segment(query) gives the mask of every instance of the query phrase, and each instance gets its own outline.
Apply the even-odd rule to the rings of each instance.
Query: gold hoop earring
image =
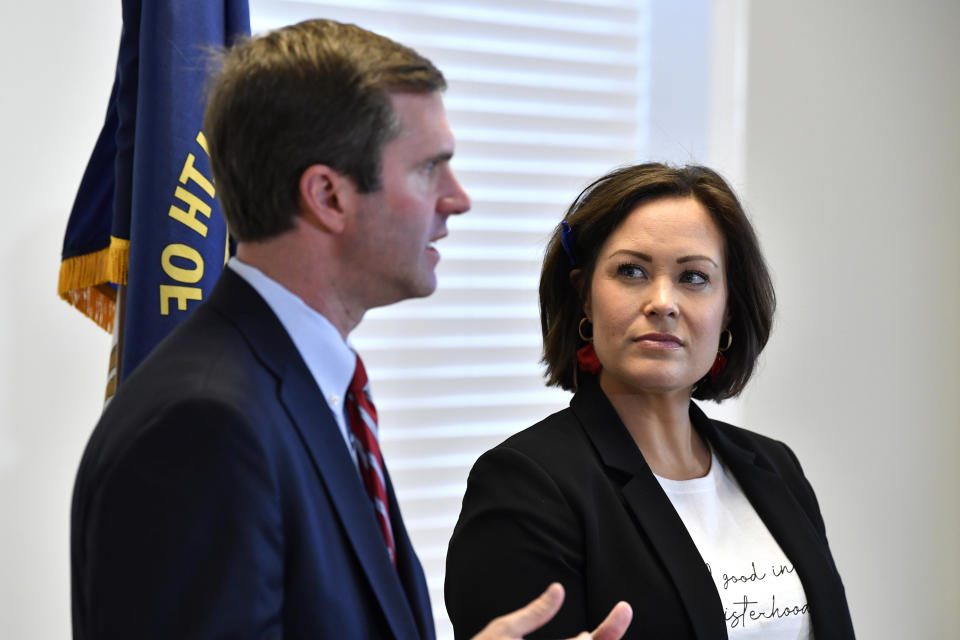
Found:
[[[587,317],[583,317],[580,322],[578,326],[578,333],[580,338],[584,341],[590,343],[593,341],[593,334],[592,325]],[[589,337],[584,335],[584,324],[586,323],[591,325],[591,334]]]
[[[731,348],[733,341],[732,332],[728,329],[723,329],[721,333],[721,342],[725,332],[726,336],[726,344],[719,347],[718,350],[720,353],[725,352]]]

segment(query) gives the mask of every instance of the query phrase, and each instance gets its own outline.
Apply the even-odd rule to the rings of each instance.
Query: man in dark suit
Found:
[[[447,235],[446,218],[467,211],[471,202],[448,166],[455,149],[440,94],[446,84],[438,69],[407,47],[353,26],[317,20],[286,27],[229,50],[211,88],[204,126],[217,189],[237,250],[209,298],[128,378],[94,430],[80,466],[74,493],[71,539],[74,638],[433,638],[433,620],[423,572],[410,543],[376,439],[376,413],[367,391],[362,364],[345,339],[370,308],[433,293],[438,255],[433,243]],[[545,623],[561,606],[563,590],[555,585],[525,608],[492,621],[481,637],[519,637]],[[629,607],[620,604],[592,637],[619,639],[630,620]]]

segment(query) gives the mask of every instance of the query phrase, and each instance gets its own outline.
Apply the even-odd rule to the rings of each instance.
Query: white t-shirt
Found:
[[[764,524],[734,478],[713,452],[710,470],[706,477],[680,481],[656,477],[680,516],[713,578],[723,605],[729,638],[739,640],[755,639],[778,640],[809,639],[813,637],[805,592],[794,568]]]

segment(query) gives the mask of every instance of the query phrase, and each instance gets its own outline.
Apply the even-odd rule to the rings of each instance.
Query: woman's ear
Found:
[[[585,314],[588,318],[592,317],[590,306],[589,296],[585,296],[585,277],[582,269],[577,268],[570,271],[569,276],[571,285],[576,291],[581,301]]]
[[[318,164],[307,167],[301,175],[298,187],[299,193],[300,214],[306,223],[334,234],[339,234],[344,230],[349,216],[356,204],[358,193],[351,179],[326,165]]]

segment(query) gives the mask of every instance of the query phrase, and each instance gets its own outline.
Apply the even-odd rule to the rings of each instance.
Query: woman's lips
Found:
[[[633,340],[645,348],[669,350],[678,349],[683,346],[683,341],[675,335],[663,333],[648,333]]]

